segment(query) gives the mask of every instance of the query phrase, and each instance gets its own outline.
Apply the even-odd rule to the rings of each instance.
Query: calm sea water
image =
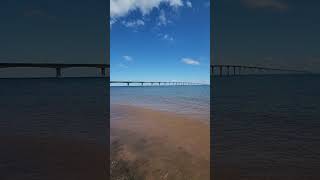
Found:
[[[203,86],[139,86],[128,87],[124,86],[118,87],[115,86],[111,87],[111,105],[114,104],[132,105],[157,110],[173,112],[178,114],[185,115],[193,116],[209,121],[210,109],[210,87],[208,84]]]
[[[320,76],[314,75],[298,75],[294,76],[286,75],[280,75],[276,76],[247,76],[224,78],[216,78],[213,80],[211,108],[213,118],[211,122],[212,132],[212,145],[213,153],[214,173],[217,179],[250,179],[320,179]]]
[[[108,111],[109,106],[108,101],[107,80],[92,78],[67,78],[57,79],[43,78],[41,79],[0,79],[0,179],[70,179],[70,176],[77,177],[88,173],[79,171],[75,173],[73,168],[75,163],[80,166],[84,167],[88,165],[87,159],[92,160],[97,156],[95,149],[87,149],[81,147],[94,147],[98,149],[106,149],[105,155],[101,155],[101,160],[91,161],[91,167],[95,167],[98,169],[105,169],[105,159],[108,153],[107,148],[109,138],[108,127],[109,123],[108,118]],[[97,170],[93,177],[100,173],[103,178],[106,172]],[[54,145],[58,144],[62,144],[68,141],[68,147]],[[77,157],[81,153],[83,158]]]
[[[107,123],[108,106],[107,102],[107,81],[97,78],[65,78],[61,79],[49,78],[41,78],[37,79],[0,79],[0,112],[1,116],[0,127],[0,134],[40,136],[57,136],[66,137],[91,138],[93,139],[102,138],[106,133],[105,127]]]

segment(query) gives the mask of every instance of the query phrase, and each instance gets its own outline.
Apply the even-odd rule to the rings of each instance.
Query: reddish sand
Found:
[[[111,154],[112,166],[111,173],[114,179],[121,178],[125,178],[119,168],[126,169],[127,175],[133,179],[173,179],[177,180],[182,179],[195,179],[200,180],[210,179],[210,126],[203,120],[181,116],[174,113],[157,111],[130,106],[116,105],[112,105],[111,110]]]

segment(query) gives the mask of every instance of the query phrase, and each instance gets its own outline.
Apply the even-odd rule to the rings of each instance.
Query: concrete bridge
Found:
[[[224,75],[228,76],[233,75],[233,76],[240,75],[244,72],[250,70],[255,72],[264,73],[268,73],[266,72],[273,73],[309,73],[311,72],[300,70],[285,69],[277,68],[273,68],[254,66],[236,65],[211,65],[210,70],[211,75],[215,75],[216,74],[215,72],[217,71],[219,76],[223,76]],[[222,73],[225,72],[225,74]]]
[[[216,72],[217,70],[219,77],[224,75],[228,76],[233,75],[240,75],[244,72],[249,70],[261,73],[265,73],[267,72],[272,73],[277,72],[277,73],[281,72],[288,73],[309,73],[311,72],[300,70],[285,69],[277,68],[272,68],[255,66],[235,65],[210,65],[210,71],[211,75],[217,74]],[[100,69],[101,74],[102,78],[106,76],[106,69],[111,67],[107,64],[80,64],[78,63],[74,64],[52,63],[0,63],[0,68],[13,68],[17,67],[40,68],[52,68],[56,70],[56,78],[62,77],[62,69],[71,68],[79,68],[81,67],[96,68]],[[147,82],[141,81],[113,81],[110,83],[117,84],[125,84],[129,85],[135,83],[141,84],[142,85],[147,84],[152,85],[156,84],[163,85],[202,85],[198,83],[184,82],[173,82],[145,81]]]
[[[84,67],[95,68],[99,68],[101,73],[101,76],[105,77],[106,75],[106,68],[110,68],[110,65],[104,64],[72,64],[54,63],[0,63],[0,68],[14,68],[18,67],[37,68],[51,68],[56,69],[56,77],[58,78],[62,76],[62,69],[69,68],[77,68]]]
[[[131,85],[129,84],[136,84],[142,86],[147,85],[151,86],[155,85],[159,86],[163,86],[176,85],[174,86],[181,85],[205,85],[202,83],[186,82],[178,82],[162,81],[110,81],[111,84],[123,84],[129,86]]]

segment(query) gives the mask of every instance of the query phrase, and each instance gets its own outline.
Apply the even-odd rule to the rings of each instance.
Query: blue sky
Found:
[[[110,0],[111,30],[110,39],[111,65],[111,80],[143,80],[148,81],[152,80],[159,81],[181,81],[204,82],[209,82],[210,46],[210,7],[209,0],[129,0]]]

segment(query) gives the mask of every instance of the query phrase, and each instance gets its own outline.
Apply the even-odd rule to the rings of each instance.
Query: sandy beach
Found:
[[[113,105],[111,107],[111,148],[111,179],[146,179],[150,180],[163,179],[193,179],[200,180],[210,179],[210,137],[209,124],[200,119],[190,118],[169,112],[157,111],[133,106],[121,105]]]

